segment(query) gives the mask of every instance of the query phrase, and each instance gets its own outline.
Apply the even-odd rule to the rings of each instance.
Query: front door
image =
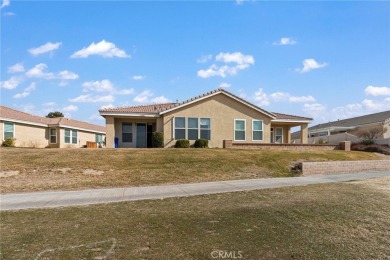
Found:
[[[146,148],[147,144],[146,143],[147,139],[146,130],[146,124],[144,123],[137,123],[137,130],[136,147],[139,148]]]

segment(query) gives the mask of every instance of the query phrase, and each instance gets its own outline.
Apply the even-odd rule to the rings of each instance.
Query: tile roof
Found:
[[[161,104],[154,104],[135,106],[121,107],[100,109],[99,112],[108,112],[127,113],[143,113],[158,114],[162,111],[168,108],[174,107],[178,103],[165,103]]]
[[[311,121],[314,119],[312,118],[304,117],[292,115],[279,113],[274,112],[272,113],[276,115],[276,120],[297,121]]]
[[[50,125],[57,125],[81,128],[93,131],[101,132],[105,132],[105,127],[76,120],[68,118],[49,118],[32,115],[24,112],[0,105],[0,117],[10,119],[18,120],[37,124],[41,124],[49,126]]]

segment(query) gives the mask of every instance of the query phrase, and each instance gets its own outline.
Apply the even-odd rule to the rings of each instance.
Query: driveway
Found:
[[[322,175],[299,177],[276,178],[262,179],[253,179],[226,181],[197,183],[170,185],[139,187],[121,188],[69,191],[22,193],[0,195],[0,211],[39,208],[46,208],[70,206],[76,206],[106,203],[152,199],[158,199],[220,193],[255,190],[304,185],[326,183],[342,182],[356,180],[361,180],[379,177],[390,176],[390,172],[369,172],[367,173],[344,174],[334,175]]]

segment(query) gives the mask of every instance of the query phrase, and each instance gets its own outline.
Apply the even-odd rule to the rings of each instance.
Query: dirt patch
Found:
[[[0,171],[0,178],[5,178],[13,176],[15,176],[19,175],[19,171],[15,171],[9,170],[7,171]]]
[[[86,175],[98,176],[103,175],[104,171],[100,171],[92,169],[87,169],[83,171],[83,174]]]
[[[59,171],[64,174],[67,173],[67,172],[72,170],[72,168],[60,168],[56,170]]]

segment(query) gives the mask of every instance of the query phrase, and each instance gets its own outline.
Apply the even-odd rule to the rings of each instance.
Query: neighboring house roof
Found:
[[[223,89],[219,88],[219,89],[214,90],[195,97],[184,101],[179,103],[173,103],[155,104],[138,106],[134,106],[114,108],[108,108],[99,110],[101,115],[124,114],[140,114],[144,115],[146,114],[153,115],[157,116],[186,106],[191,104],[213,96],[219,94],[223,94],[240,102],[272,118],[272,121],[276,121],[280,120],[293,122],[294,121],[311,121],[314,119],[310,118],[302,117],[284,114],[270,112],[263,109]]]
[[[60,117],[62,118],[49,118],[32,115],[24,112],[0,105],[0,119],[6,121],[20,122],[21,123],[40,126],[47,127],[51,126],[66,127],[84,130],[94,132],[105,133],[105,127],[76,120],[68,118]]]

